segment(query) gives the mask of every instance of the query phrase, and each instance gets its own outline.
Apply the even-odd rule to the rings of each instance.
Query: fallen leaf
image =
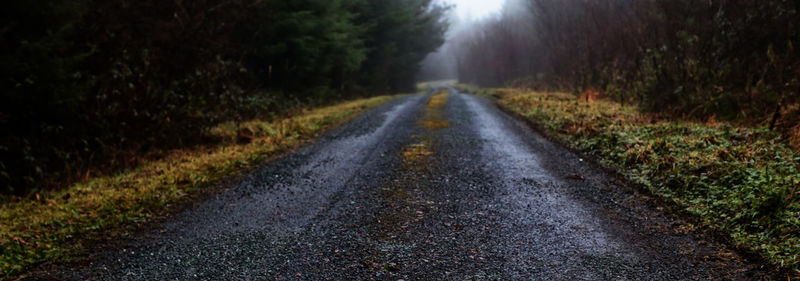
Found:
[[[572,173],[565,177],[566,179],[583,180],[585,179],[584,176],[578,174]]]

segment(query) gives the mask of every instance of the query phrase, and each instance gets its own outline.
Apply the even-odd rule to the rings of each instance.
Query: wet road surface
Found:
[[[484,99],[452,90],[397,99],[322,137],[319,141],[238,179],[236,184],[133,239],[122,242],[116,250],[99,253],[87,268],[60,273],[62,279],[125,280],[694,280],[754,278],[750,265],[740,262],[737,256],[679,230],[681,225],[656,210],[657,206],[629,187],[623,186],[576,155],[547,140]]]

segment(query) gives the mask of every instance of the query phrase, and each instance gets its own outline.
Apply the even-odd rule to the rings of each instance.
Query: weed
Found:
[[[500,105],[520,114],[541,126],[547,133],[563,140],[580,150],[598,157],[603,163],[620,171],[631,180],[698,216],[704,225],[727,233],[738,246],[752,249],[779,266],[796,270],[800,265],[800,179],[800,154],[778,140],[777,135],[765,128],[732,127],[725,124],[708,124],[656,119],[640,113],[634,108],[607,101],[582,102],[572,95],[560,93],[541,93],[510,89],[498,89],[491,92]]]
[[[152,217],[169,209],[170,205],[202,189],[213,186],[217,182],[309,141],[323,131],[346,121],[393,98],[384,96],[349,102],[333,106],[305,111],[297,116],[270,122],[254,120],[239,126],[229,123],[221,124],[212,130],[215,135],[231,140],[224,145],[173,151],[161,160],[146,163],[135,169],[112,176],[96,178],[84,184],[78,184],[61,191],[39,195],[34,199],[12,202],[0,206],[0,276],[9,276],[23,271],[32,265],[46,261],[63,260],[75,257],[91,241],[104,237],[112,238],[127,235],[132,226],[146,222]],[[245,144],[237,144],[236,139],[242,127],[246,128],[253,140]]]

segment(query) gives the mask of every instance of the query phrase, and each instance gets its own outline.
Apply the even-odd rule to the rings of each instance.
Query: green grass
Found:
[[[735,245],[752,250],[782,268],[798,271],[800,264],[800,177],[800,155],[775,134],[764,128],[732,127],[726,124],[710,124],[654,119],[638,112],[636,108],[605,101],[588,103],[579,101],[572,95],[560,93],[542,93],[510,89],[497,89],[483,92],[495,98],[500,105],[521,115],[542,127],[547,133],[564,141],[582,151],[596,156],[605,165],[614,168],[636,183],[643,185],[653,193],[674,203],[680,208],[696,215],[701,225],[727,234]]]
[[[61,191],[38,195],[34,198],[13,202],[0,206],[0,276],[7,278],[25,271],[33,265],[48,261],[68,260],[78,257],[87,244],[99,239],[125,236],[138,225],[170,209],[172,205],[203,189],[214,186],[221,180],[232,176],[311,140],[320,133],[394,98],[388,96],[353,101],[323,108],[308,110],[294,117],[269,122],[254,120],[238,126],[231,123],[221,124],[212,131],[215,135],[230,140],[221,145],[173,151],[161,159],[147,163],[135,169],[112,176],[96,178],[86,183],[78,184]],[[236,144],[236,136],[243,130],[253,134],[254,139],[248,144]]]

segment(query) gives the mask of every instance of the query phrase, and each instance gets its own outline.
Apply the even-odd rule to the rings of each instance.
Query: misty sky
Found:
[[[447,36],[447,41],[437,52],[429,54],[427,58],[423,61],[421,70],[418,76],[419,81],[426,81],[452,79],[457,78],[455,58],[452,52],[454,43],[450,42],[453,37],[459,34],[459,30],[463,31],[467,31],[481,20],[491,15],[500,13],[507,0],[434,0],[439,2],[454,5],[453,15],[449,20],[450,26],[450,30]]]
[[[471,18],[478,19],[493,13],[500,11],[505,1],[506,0],[441,0],[441,1],[452,4],[456,5],[455,9],[458,14],[460,18]]]

